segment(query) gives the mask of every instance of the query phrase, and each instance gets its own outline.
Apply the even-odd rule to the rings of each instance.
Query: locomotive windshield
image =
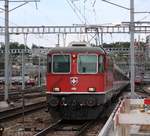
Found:
[[[92,74],[97,73],[98,69],[97,71],[98,62],[97,59],[98,61],[98,56],[96,55],[91,54],[89,55],[79,55],[78,58],[78,72],[81,73],[86,74],[87,73],[91,73]]]
[[[52,66],[54,74],[55,73],[69,73],[70,71],[70,55],[53,55],[53,61]]]

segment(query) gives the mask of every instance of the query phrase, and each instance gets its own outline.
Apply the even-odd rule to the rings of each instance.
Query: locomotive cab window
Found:
[[[97,55],[89,54],[91,55],[78,55],[78,72],[82,74],[89,74],[87,73],[92,74],[98,73],[97,72],[97,62],[98,58],[97,60]]]
[[[51,73],[51,56],[49,54],[47,57],[47,72],[50,73]]]
[[[69,73],[70,71],[70,55],[53,55],[52,69],[53,73]]]

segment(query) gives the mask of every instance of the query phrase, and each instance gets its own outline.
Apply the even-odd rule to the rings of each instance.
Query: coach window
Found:
[[[98,70],[100,73],[104,71],[104,61],[102,60],[104,60],[103,56],[99,56],[98,63]]]
[[[112,71],[113,71],[113,59],[111,58],[109,58],[109,70]]]
[[[53,65],[52,69],[53,67],[53,72],[56,73],[69,73],[70,71],[70,55],[53,55]]]
[[[82,74],[86,74],[87,73],[92,74],[97,73],[97,55],[79,55],[78,58],[78,72]]]

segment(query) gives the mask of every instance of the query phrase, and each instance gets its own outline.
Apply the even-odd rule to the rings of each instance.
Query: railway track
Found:
[[[44,129],[33,136],[97,136],[99,132],[100,132],[107,120],[110,114],[112,114],[107,110],[111,110],[111,112],[113,108],[112,107],[109,109],[104,111],[102,115],[95,120],[89,121],[67,121],[69,122],[61,120],[60,120],[57,122]],[[106,112],[106,116],[105,114]]]
[[[84,132],[93,122],[94,121],[70,121],[60,120],[55,123],[49,126],[43,130],[34,135],[35,136],[60,136],[58,135],[65,136],[81,136]]]
[[[41,129],[40,128],[36,129],[33,130],[33,128],[38,128],[32,125],[30,126],[32,127],[31,130],[35,131],[31,133],[33,134],[31,135],[38,136],[70,136],[88,136],[96,136],[101,129],[104,124],[105,124],[106,120],[106,118],[104,116],[106,112],[108,112],[107,114],[110,112],[106,111],[105,111],[99,116],[101,117],[96,120],[92,121],[68,121],[60,120],[53,124],[49,126],[48,124],[46,127],[45,129],[45,127]],[[9,118],[12,117],[16,116],[16,115],[14,115],[7,117],[3,118],[4,121]],[[27,112],[34,111],[32,110],[37,109],[36,106],[31,110],[28,111],[24,110]],[[22,109],[21,107],[20,115],[23,115]],[[17,118],[18,118],[19,113],[19,110],[17,110]],[[41,106],[41,104],[37,104],[37,106]],[[23,133],[27,133],[26,131],[24,132],[20,132]],[[41,128],[43,126],[42,124]],[[19,130],[14,130],[17,131]],[[11,113],[13,113],[12,111]],[[0,116],[1,118],[1,114]],[[34,125],[36,125],[35,123]],[[15,109],[14,110],[15,112]],[[40,131],[41,130],[43,131]],[[37,132],[39,133],[36,133]]]
[[[46,100],[35,103],[29,104],[22,106],[14,107],[1,111],[0,112],[0,122],[2,122],[14,117],[17,116],[28,113],[32,111],[38,110],[39,109],[46,108],[46,101],[44,101]]]
[[[8,93],[9,97],[9,99],[12,100],[14,100],[22,98],[22,95],[24,95],[24,96],[29,98],[30,97],[32,96],[30,95],[29,97],[29,94],[33,94],[33,95],[37,97],[38,96],[45,96],[45,94],[44,87],[36,87],[32,88],[27,88],[24,90],[20,90],[22,89],[15,91],[9,91],[9,95]],[[0,94],[0,101],[4,99],[4,91],[1,91]],[[39,95],[35,94],[37,95],[34,95],[35,93],[39,93]]]
[[[105,124],[107,120],[113,111],[117,104],[122,93],[120,93],[113,101],[110,106],[109,104],[104,107],[106,107],[101,114],[96,120],[80,122],[81,121],[70,121],[66,122],[62,120],[60,120],[54,124],[46,128],[34,135],[35,136],[67,136],[97,136],[98,134],[101,130]]]
[[[33,136],[37,136],[69,136],[97,136],[98,134],[101,130],[105,124],[110,115],[116,106],[118,102],[119,101],[113,101],[115,102],[110,105],[112,106],[108,106],[106,105],[103,111],[99,117],[95,120],[85,121],[68,121],[60,120],[57,122],[44,129],[38,133]]]
[[[55,121],[50,122],[52,121],[49,122],[49,120],[53,120],[50,115],[49,117],[48,117],[42,114],[41,115],[41,111],[45,111],[43,109],[39,112],[39,116],[37,118],[37,115],[33,117],[32,113],[36,113],[31,111],[37,110],[36,111],[37,113],[39,108],[40,110],[42,107],[42,103],[40,104],[41,103],[37,104],[27,108],[29,109],[24,108],[24,114],[23,111],[23,107],[20,107],[20,109],[12,109],[15,111],[5,111],[5,114],[4,112],[2,117],[0,112],[0,117],[2,118],[3,116],[3,119],[0,119],[0,122],[5,122],[10,121],[11,118],[16,120],[20,119],[17,124],[17,127],[15,127],[16,123],[13,123],[13,125],[9,124],[10,127],[6,128],[4,136],[7,136],[7,132],[10,136],[16,135],[19,133],[21,135],[30,133],[30,135],[35,136],[79,136],[97,136],[103,127],[107,119],[108,118],[104,116],[110,114],[114,106],[111,106],[109,110],[107,105],[107,109],[103,111],[99,118],[93,121],[81,121],[83,122],[77,121],[68,121],[60,120],[54,124],[51,124]],[[19,115],[23,115],[27,113],[30,113],[26,115],[31,117],[31,119],[28,119],[25,115],[24,119],[24,123],[22,120],[23,120],[22,116],[17,116]],[[9,116],[10,112],[12,115]],[[8,125],[4,125],[2,126],[6,126]],[[49,115],[49,113],[46,114]],[[43,102],[46,104],[44,101]]]

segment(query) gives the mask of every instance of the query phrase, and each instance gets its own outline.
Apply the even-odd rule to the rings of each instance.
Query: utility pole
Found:
[[[24,34],[24,48],[22,50],[22,90],[26,89],[25,88],[25,56],[27,43],[27,34]]]
[[[103,47],[103,29],[101,27],[101,47]]]
[[[22,90],[26,89],[25,88],[25,49],[26,48],[22,49]],[[26,45],[25,44],[25,46],[26,46]]]
[[[131,97],[134,98],[135,96],[135,62],[134,47],[134,36],[135,30],[134,17],[134,13],[148,13],[146,12],[134,12],[134,0],[130,0],[130,8],[125,7],[111,2],[106,0],[101,0],[103,1],[116,6],[122,8],[127,9],[125,10],[130,10],[130,57],[131,63],[130,67],[131,65],[130,71],[130,75],[131,75],[130,79],[131,91]]]
[[[8,99],[9,82],[9,52],[10,54],[9,49],[9,12],[14,10],[24,5],[29,3],[30,2],[38,2],[41,0],[35,0],[25,1],[27,0],[19,1],[14,1],[4,0],[5,1],[5,5],[3,6],[6,8],[2,9],[5,11],[5,87],[4,92],[5,90],[4,99],[6,102]],[[24,2],[24,3],[10,10],[9,9],[9,2]],[[2,0],[0,0],[2,1],[4,1]]]
[[[57,42],[56,47],[60,47],[60,34],[58,34],[57,37]]]
[[[8,0],[5,0],[5,93],[4,100],[7,101],[8,100],[8,96],[9,82],[9,69],[8,71],[9,65],[9,4]]]
[[[131,97],[134,97],[135,95],[135,65],[134,50],[134,0],[130,0],[130,55],[131,59],[130,57],[131,61],[131,72],[130,70],[131,76],[130,80],[131,88]]]

